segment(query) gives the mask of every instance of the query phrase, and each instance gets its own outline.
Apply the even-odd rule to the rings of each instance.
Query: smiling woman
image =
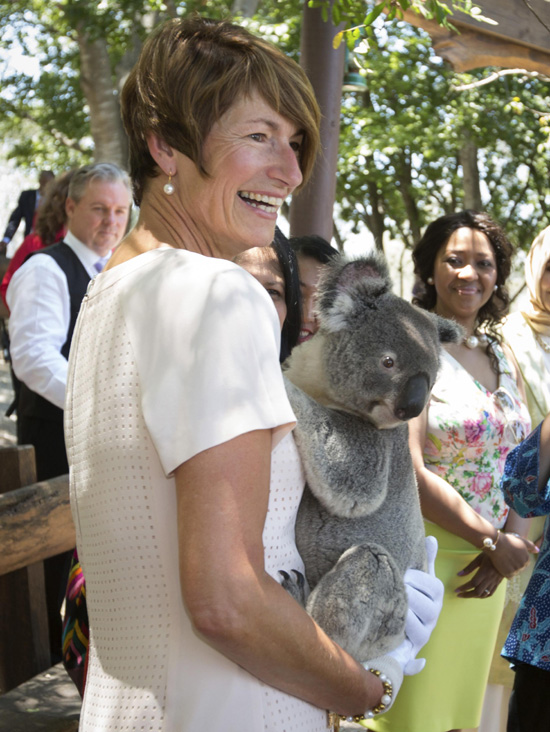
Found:
[[[529,417],[523,401],[523,385],[510,352],[506,352],[496,328],[507,309],[506,277],[509,273],[512,248],[501,228],[484,213],[464,211],[444,216],[431,223],[412,252],[418,281],[415,304],[457,321],[465,328],[462,343],[449,345],[442,354],[440,370],[425,412],[410,422],[410,445],[427,533],[435,535],[440,543],[435,572],[445,584],[443,610],[433,635],[423,652],[428,662],[422,674],[407,679],[392,710],[371,726],[377,732],[440,732],[476,728],[479,724],[483,699],[504,602],[505,579],[522,570],[535,546],[518,535],[526,532],[526,522],[506,506],[499,487],[506,454],[528,433]],[[454,649],[449,663],[449,648]]]
[[[79,554],[86,580],[91,637],[87,681],[80,728],[84,732],[148,729],[158,731],[320,732],[326,729],[326,709],[357,715],[381,702],[383,684],[328,638],[280,585],[280,571],[304,570],[294,542],[294,520],[304,482],[291,432],[295,420],[286,397],[279,361],[280,326],[267,291],[230,259],[253,246],[267,247],[273,239],[277,212],[284,199],[308,179],[319,144],[319,110],[304,72],[276,48],[235,25],[195,17],[163,24],[148,41],[122,92],[123,117],[130,143],[131,170],[140,211],[137,223],[87,293],[72,342],[66,409],[72,504]]]

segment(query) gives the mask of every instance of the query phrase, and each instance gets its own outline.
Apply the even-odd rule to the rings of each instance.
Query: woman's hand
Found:
[[[470,563],[462,570],[457,575],[464,576],[470,574],[476,570],[475,574],[464,584],[458,587],[455,591],[458,597],[467,598],[483,599],[492,596],[500,583],[505,578],[495,568],[488,555],[482,552]]]
[[[495,568],[504,577],[509,578],[522,571],[528,563],[530,554],[536,554],[540,551],[533,542],[516,534],[504,532],[500,532],[495,550],[490,552],[484,552]]]

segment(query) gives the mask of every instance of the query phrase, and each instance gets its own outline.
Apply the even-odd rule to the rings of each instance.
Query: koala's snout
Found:
[[[406,421],[418,416],[422,412],[429,394],[429,386],[428,377],[424,374],[419,374],[410,378],[407,382],[397,401],[394,412],[397,418],[402,421]]]

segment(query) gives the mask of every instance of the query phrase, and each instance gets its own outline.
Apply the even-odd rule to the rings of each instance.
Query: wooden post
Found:
[[[0,576],[0,693],[4,693],[51,666],[43,562],[39,561],[28,566]],[[36,482],[36,470],[33,446],[0,447],[0,493],[4,493]]]
[[[323,22],[320,8],[310,8],[305,2],[301,38],[301,51],[300,62],[312,84],[322,113],[321,130],[321,151],[316,162],[311,179],[304,190],[294,196],[291,203],[290,220],[290,231],[292,236],[318,234],[330,242],[333,234],[333,212],[336,190],[336,181],[345,50],[344,41],[336,51],[333,47],[333,37],[343,26],[335,27],[331,21]]]

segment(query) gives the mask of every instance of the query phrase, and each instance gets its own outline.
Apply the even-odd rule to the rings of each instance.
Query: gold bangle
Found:
[[[482,542],[482,550],[486,549],[490,551],[495,551],[501,532],[498,528],[496,538],[493,542],[493,539],[489,537],[485,537]]]

